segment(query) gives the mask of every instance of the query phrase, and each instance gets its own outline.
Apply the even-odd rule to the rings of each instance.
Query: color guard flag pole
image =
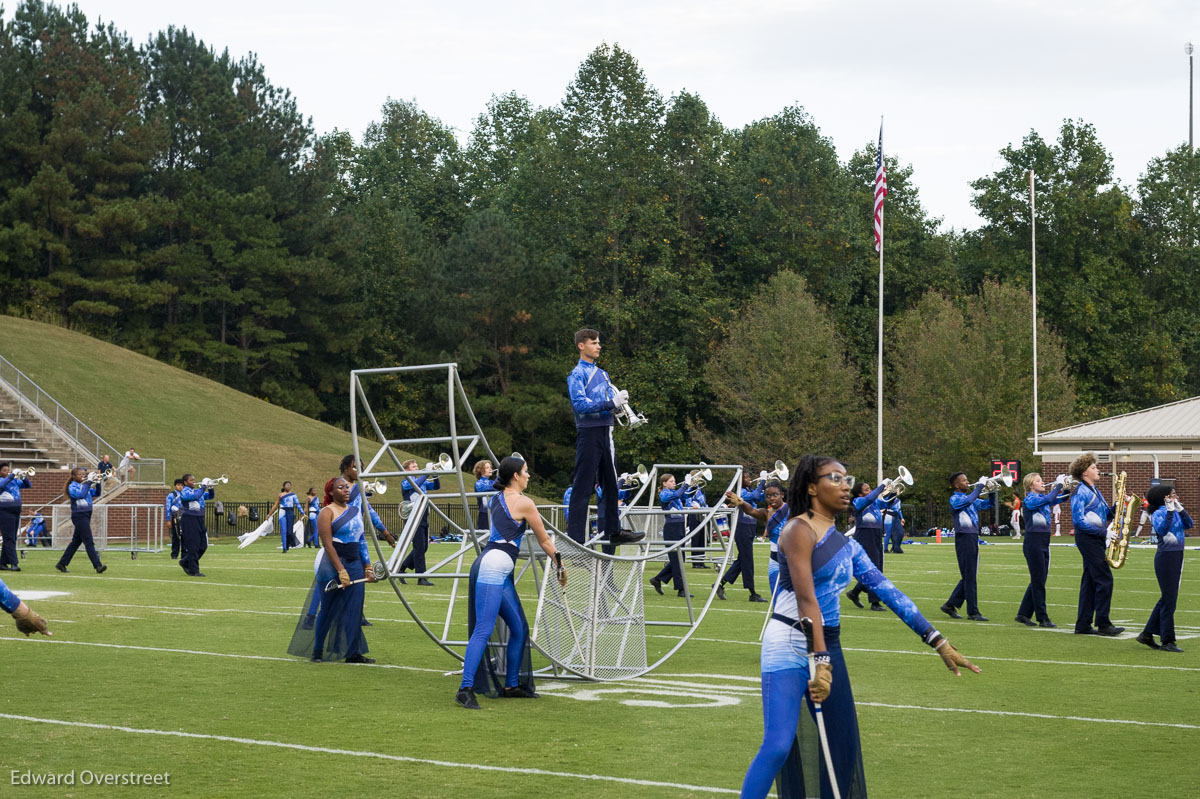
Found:
[[[877,156],[877,168],[874,193],[874,231],[875,247],[879,254],[878,329],[877,417],[877,485],[883,481],[883,330],[884,312],[883,293],[884,289],[883,222],[884,199],[887,194],[887,183],[882,142],[883,116],[881,120]]]

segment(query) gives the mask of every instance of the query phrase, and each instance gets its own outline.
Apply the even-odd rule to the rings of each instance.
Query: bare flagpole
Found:
[[[1033,367],[1033,402],[1034,424],[1034,453],[1039,452],[1038,381],[1037,317],[1036,262],[1036,225],[1035,202],[1035,175],[1032,168],[1029,172],[1029,194],[1031,229],[1032,319]]]

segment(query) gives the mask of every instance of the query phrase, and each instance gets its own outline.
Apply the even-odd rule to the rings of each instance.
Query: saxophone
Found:
[[[1114,487],[1114,517],[1108,528],[1109,533],[1115,533],[1117,537],[1106,551],[1106,560],[1112,569],[1120,569],[1125,564],[1130,538],[1130,529],[1133,511],[1138,498],[1132,494],[1127,495],[1125,491],[1126,479],[1126,472],[1122,471],[1117,477]]]

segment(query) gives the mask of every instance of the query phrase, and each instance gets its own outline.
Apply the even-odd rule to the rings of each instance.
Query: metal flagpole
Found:
[[[879,216],[879,244],[878,331],[877,404],[877,475],[876,486],[883,481],[883,382],[884,378],[883,367],[883,328],[884,306],[883,296],[884,286],[883,223],[883,208],[881,203],[878,208]],[[879,155],[882,168],[882,137],[883,117],[881,116]]]
[[[1034,442],[1034,449],[1035,453],[1039,451],[1038,382],[1037,317],[1036,266],[1036,225],[1035,202],[1035,172],[1031,169],[1029,173],[1029,188],[1031,231],[1032,309],[1033,376]]]

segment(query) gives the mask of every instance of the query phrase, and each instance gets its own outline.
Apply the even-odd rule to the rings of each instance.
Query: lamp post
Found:
[[[1193,54],[1193,46],[1191,42],[1185,43],[1185,51],[1189,60],[1189,155],[1194,152],[1193,145]]]

